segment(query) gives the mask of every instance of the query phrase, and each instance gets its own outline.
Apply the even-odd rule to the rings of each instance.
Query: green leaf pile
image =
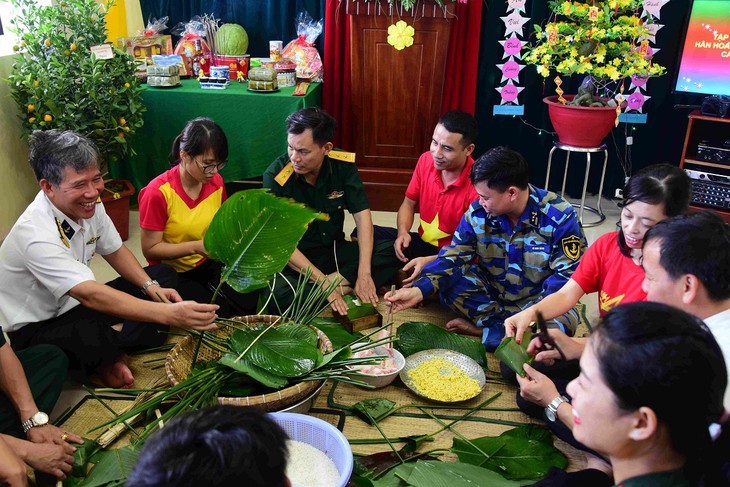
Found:
[[[318,213],[301,204],[282,198],[275,197],[263,189],[254,189],[239,192],[231,196],[220,208],[211,222],[204,238],[204,244],[209,256],[225,264],[221,277],[221,282],[226,282],[235,290],[242,293],[265,287],[270,279],[284,268],[306,230],[309,223],[316,218],[327,219],[326,215]]]
[[[347,317],[350,321],[358,319],[363,317],[377,314],[378,312],[372,304],[367,302],[363,303],[356,296],[350,295],[346,295],[342,297],[348,307]]]
[[[488,457],[486,458],[472,446],[460,439],[454,437],[452,450],[458,457],[460,462],[476,465],[495,471],[512,480],[538,480],[544,477],[552,466],[564,469],[567,465],[567,459],[553,444],[553,438],[550,432],[543,427],[536,425],[525,425],[505,432],[497,437],[484,437],[470,440],[471,443],[483,451]]]
[[[414,463],[405,463],[391,470],[379,480],[369,480],[369,484],[363,481],[359,485],[377,487],[401,487],[406,486],[429,487],[516,487],[526,484],[506,479],[499,474],[478,466],[462,463],[435,461],[418,461]]]
[[[449,349],[463,354],[473,359],[481,366],[486,369],[487,365],[485,350],[480,342],[446,330],[430,323],[422,322],[405,322],[397,330],[397,337],[396,348],[407,357],[420,351],[438,348]]]
[[[275,328],[271,328],[265,333],[252,329],[238,329],[231,336],[230,345],[233,352],[240,355],[253,343],[244,358],[250,360],[253,364],[281,377],[298,377],[306,374],[314,369],[323,359],[321,351],[314,346],[300,339],[289,336]]]
[[[349,333],[339,322],[336,318],[318,317],[311,321],[310,325],[314,326],[324,333],[330,340],[334,349],[336,350],[345,346],[356,342],[364,336],[360,332]]]

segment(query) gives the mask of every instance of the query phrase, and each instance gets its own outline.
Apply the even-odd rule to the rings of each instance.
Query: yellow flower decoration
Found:
[[[415,32],[414,28],[406,23],[407,22],[401,20],[396,23],[388,27],[388,33],[387,42],[397,50],[401,50],[406,47],[410,47],[413,43],[413,36]]]

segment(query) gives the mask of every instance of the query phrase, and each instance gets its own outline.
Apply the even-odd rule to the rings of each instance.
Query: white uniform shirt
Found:
[[[728,369],[728,374],[730,377],[730,308],[707,318],[704,321],[713,334],[721,349]],[[730,410],[730,385],[725,389],[724,402],[724,406],[726,410]]]
[[[94,216],[78,225],[55,207],[41,190],[34,200],[16,222],[0,248],[0,323],[6,331],[16,331],[27,324],[47,320],[58,316],[76,307],[80,303],[66,293],[79,283],[95,279],[89,265],[94,254],[108,255],[121,247],[122,241],[101,203],[97,204]]]

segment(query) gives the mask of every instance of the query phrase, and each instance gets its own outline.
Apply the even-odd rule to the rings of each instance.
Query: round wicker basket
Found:
[[[325,381],[303,381],[271,393],[244,397],[218,397],[218,403],[222,405],[251,406],[259,407],[269,411],[278,411],[301,401],[311,394],[315,393]],[[190,371],[197,342],[192,336],[188,336],[175,345],[166,358],[165,369],[168,380],[173,386],[186,379]],[[270,315],[253,315],[232,318],[244,325],[251,326],[262,324],[270,324],[276,321],[279,317]],[[198,360],[203,362],[217,359],[221,354],[202,343],[198,355]],[[318,345],[323,354],[332,351],[332,343],[325,334],[315,327],[310,327],[317,332],[319,339]],[[213,332],[220,336],[226,336],[231,334],[233,330],[227,327],[220,327]]]

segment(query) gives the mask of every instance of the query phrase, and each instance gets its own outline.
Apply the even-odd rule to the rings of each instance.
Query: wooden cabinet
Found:
[[[680,166],[688,171],[693,181],[691,209],[713,209],[722,215],[726,220],[730,222],[730,119],[701,115],[697,109],[690,114]]]
[[[427,1],[418,2],[416,12],[406,11],[369,1],[348,0],[346,4],[350,25],[351,67],[354,147],[349,148],[357,153],[357,163],[372,209],[394,211],[398,209],[419,156],[429,148],[433,130],[440,115],[449,35],[449,11]],[[401,19],[414,27],[413,45],[399,51],[387,43],[388,27]]]

